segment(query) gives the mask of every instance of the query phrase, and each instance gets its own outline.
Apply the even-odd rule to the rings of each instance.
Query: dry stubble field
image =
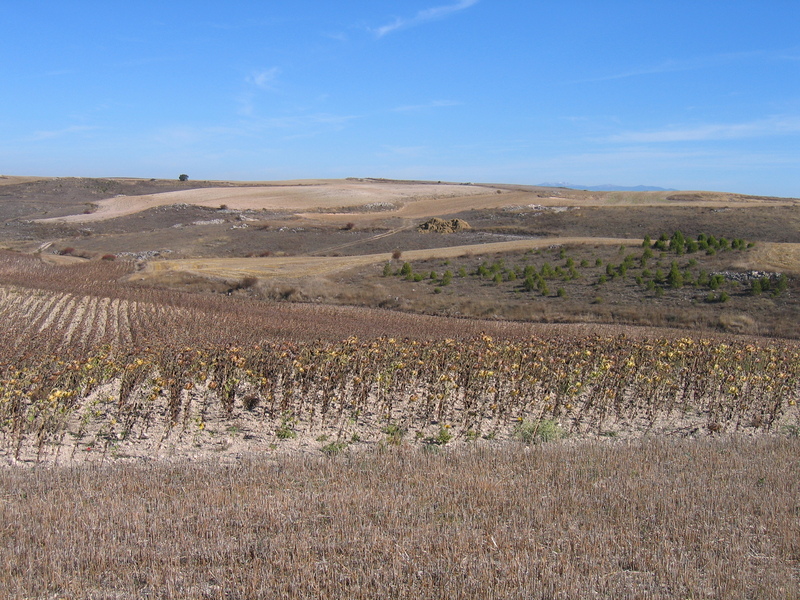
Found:
[[[791,598],[800,595],[800,519],[798,465],[800,350],[790,320],[797,310],[796,201],[698,193],[596,194],[556,189],[368,181],[263,184],[256,188],[234,184],[121,180],[5,180],[2,184],[5,252],[0,255],[0,303],[4,332],[0,358],[0,438],[4,463],[0,496],[4,568],[0,588],[19,598],[485,597],[506,598]],[[749,249],[714,246],[714,253],[658,249],[647,259],[639,240],[679,229],[693,240],[701,233],[754,243]],[[474,228],[452,236],[416,233],[415,225],[431,216],[465,218]],[[750,283],[704,282],[702,272],[755,270],[772,273],[757,295]],[[673,262],[680,263],[681,287],[665,277]],[[291,269],[323,264],[322,273]],[[457,304],[458,318],[440,316]],[[408,261],[413,277],[398,273]]]

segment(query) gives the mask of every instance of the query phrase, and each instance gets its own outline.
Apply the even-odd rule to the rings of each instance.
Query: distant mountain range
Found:
[[[593,191],[634,191],[638,192],[653,191],[678,191],[671,188],[666,188],[651,186],[623,186],[608,184],[596,186],[591,186],[574,184],[563,182],[537,184],[541,187],[559,187],[571,189]]]

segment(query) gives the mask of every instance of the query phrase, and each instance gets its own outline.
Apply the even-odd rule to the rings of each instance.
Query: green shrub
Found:
[[[344,451],[348,447],[348,443],[343,441],[337,442],[332,442],[321,447],[321,451],[328,456],[334,456]]]
[[[297,432],[294,430],[293,425],[296,420],[286,417],[282,419],[281,424],[276,431],[276,437],[282,440],[293,439],[297,437]]]
[[[711,303],[723,303],[727,302],[730,298],[728,294],[724,291],[717,293],[710,292],[706,298],[706,302]]]
[[[537,279],[532,276],[525,277],[523,284],[523,289],[526,291],[532,291],[537,289]]]
[[[669,286],[676,289],[682,287],[684,283],[683,275],[679,269],[677,262],[673,260],[670,271],[667,277],[667,282]]]
[[[526,444],[537,443],[544,443],[557,440],[563,438],[566,434],[557,421],[550,419],[542,419],[540,420],[524,420],[517,424],[513,433],[514,438]]]
[[[389,444],[396,445],[401,445],[402,439],[406,433],[406,429],[396,424],[390,424],[383,428],[382,432],[388,436],[386,440]]]
[[[724,282],[724,275],[718,274],[711,277],[708,284],[711,290],[717,290]]]
[[[439,431],[435,436],[427,438],[426,440],[429,444],[440,445],[438,446],[445,445],[452,440],[453,436],[448,426],[442,426]]]
[[[788,278],[786,274],[781,274],[778,278],[773,295],[777,296],[784,292],[788,289]]]

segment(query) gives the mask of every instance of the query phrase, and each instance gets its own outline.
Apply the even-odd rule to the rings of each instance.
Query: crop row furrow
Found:
[[[106,297],[99,299],[94,305],[94,313],[93,317],[94,327],[91,335],[85,332],[81,340],[85,348],[90,344],[100,345],[107,340],[107,328],[110,299]]]
[[[44,328],[44,324],[56,304],[60,300],[60,295],[49,293],[37,305],[35,313],[29,317],[30,325],[23,330],[23,335],[40,331]],[[20,313],[23,315],[26,313]]]
[[[133,343],[131,327],[130,313],[135,310],[136,301],[121,301],[118,306],[116,323],[117,325],[117,336],[119,341],[123,347],[127,346]]]
[[[67,293],[60,296],[54,306],[49,311],[44,321],[39,327],[38,332],[41,333],[51,327],[55,327],[63,317],[65,313],[71,306],[74,301],[74,297],[70,294]]]
[[[87,312],[87,306],[90,302],[90,298],[86,296],[79,299],[75,304],[69,320],[62,323],[62,325],[65,329],[63,339],[66,346],[70,344],[76,331],[85,324],[85,319]]]

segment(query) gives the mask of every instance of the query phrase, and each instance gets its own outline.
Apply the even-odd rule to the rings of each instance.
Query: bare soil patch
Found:
[[[730,204],[719,207],[675,205],[629,206],[580,206],[564,207],[540,206],[532,208],[528,206],[509,207],[498,211],[472,210],[458,214],[477,230],[496,233],[575,237],[654,237],[665,231],[670,232],[679,230],[693,238],[702,233],[712,233],[732,239],[741,237],[749,240],[771,242],[800,243],[800,204],[766,204],[756,207]]]
[[[337,182],[320,183],[298,183],[290,185],[274,185],[251,187],[193,189],[138,196],[118,196],[97,202],[97,208],[92,213],[46,219],[45,221],[58,220],[62,222],[85,223],[114,218],[131,214],[154,207],[181,203],[210,207],[224,206],[241,210],[287,210],[295,212],[338,207],[352,207],[372,204],[376,202],[421,203],[426,206],[435,201],[468,202],[459,198],[485,194],[485,190],[468,186],[441,184],[397,184],[362,182]]]
[[[379,275],[397,253],[420,269],[445,272],[445,260],[468,269],[471,257],[508,256],[553,245],[578,245],[593,265],[596,253],[613,262],[613,245],[634,245],[645,236],[680,230],[689,237],[704,233],[759,242],[757,249],[732,261],[721,257],[709,262],[708,269],[784,273],[796,278],[800,264],[794,244],[800,243],[800,205],[797,200],[755,197],[712,192],[636,193],[599,192],[504,185],[478,185],[382,180],[318,180],[237,184],[220,182],[52,179],[4,186],[2,193],[10,193],[9,214],[45,208],[70,218],[43,221],[15,218],[7,220],[0,237],[8,248],[41,253],[48,260],[67,247],[75,249],[73,256],[98,260],[105,255],[137,261],[136,283],[208,293],[232,293],[257,298],[371,306],[447,315],[549,321],[632,323],[665,326],[674,325],[761,333],[778,330],[779,321],[794,321],[793,299],[749,298],[740,291],[729,290],[730,301],[716,305],[674,294],[642,298],[635,283],[611,282],[601,290],[584,280],[583,285],[560,284],[566,295],[557,300],[535,301],[518,291],[497,294],[493,284],[471,287],[424,285],[409,289]],[[430,218],[466,220],[472,229],[443,235],[421,233],[415,229]],[[236,283],[254,277],[258,284],[243,287]]]

